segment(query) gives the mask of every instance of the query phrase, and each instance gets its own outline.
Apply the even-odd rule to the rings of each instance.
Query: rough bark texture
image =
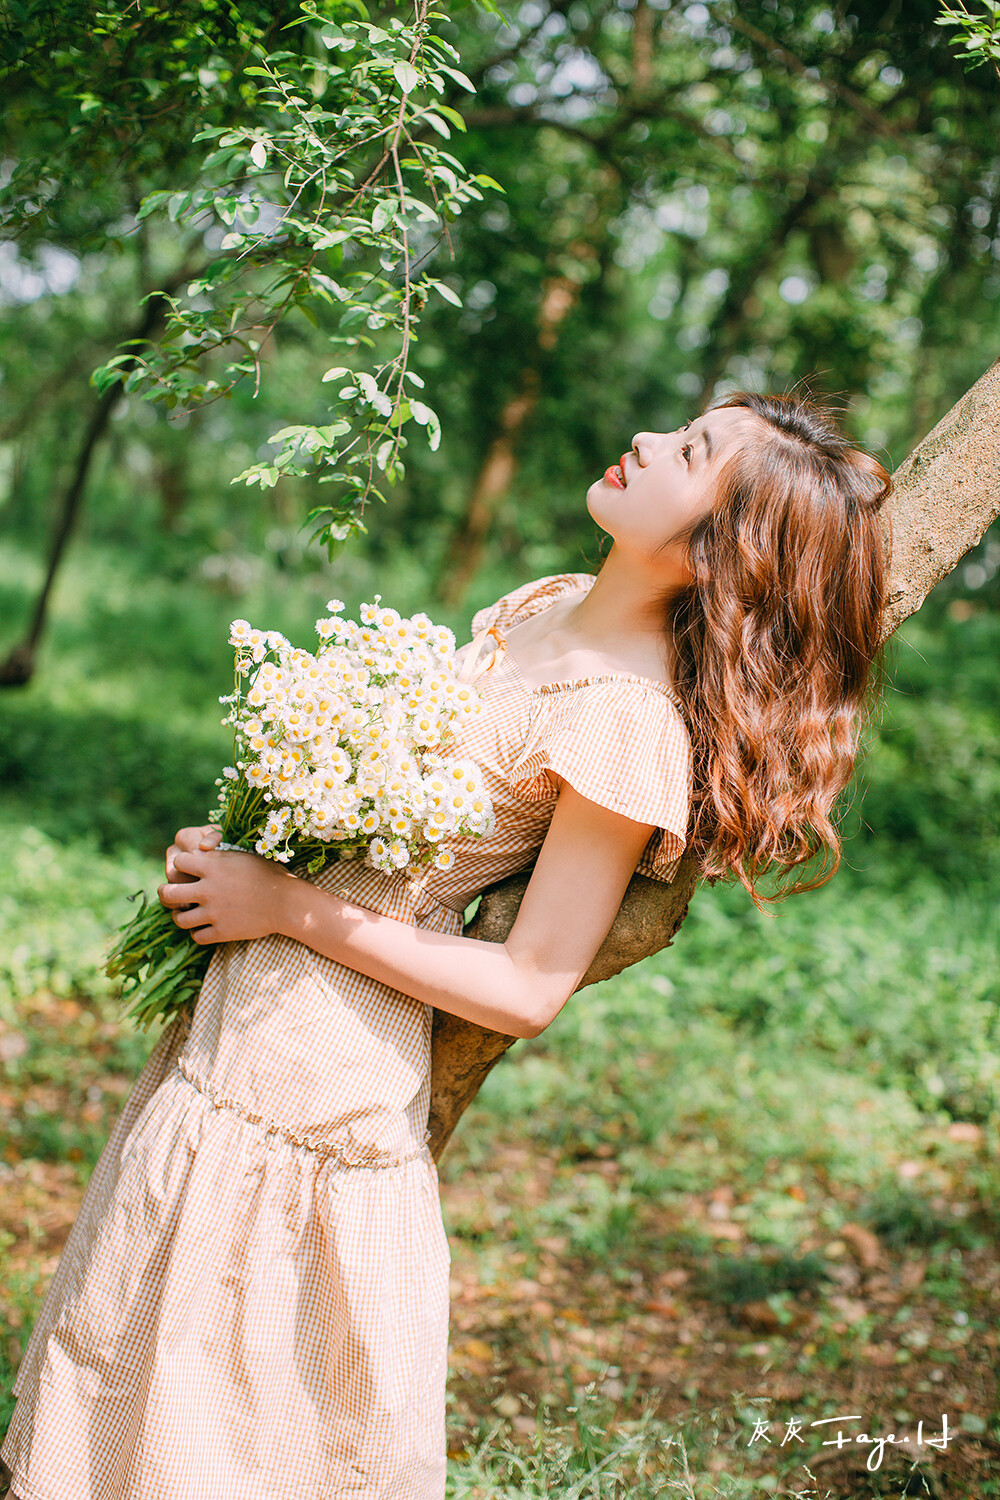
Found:
[[[918,608],[928,593],[980,539],[1000,513],[1000,364],[998,360],[941,420],[893,474],[894,495],[883,511],[892,541],[892,564],[883,631],[884,639]],[[594,961],[578,988],[606,979],[669,945],[684,919],[700,877],[695,860],[685,856],[672,883],[666,884],[636,874],[630,883],[618,915]],[[438,1161],[457,1123],[493,1066],[516,1040],[435,1009],[432,1046],[431,1151]],[[466,935],[502,943],[511,929],[532,871],[526,870],[486,890]]]
[[[895,492],[885,508],[892,531],[893,560],[884,623],[885,638],[918,609],[929,592],[981,538],[1000,512],[1000,363],[999,359],[935,426],[893,474]]]

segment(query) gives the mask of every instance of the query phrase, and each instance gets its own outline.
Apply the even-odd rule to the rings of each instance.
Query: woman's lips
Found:
[[[623,490],[627,487],[622,467],[618,465],[614,465],[609,467],[605,472],[604,477],[605,482],[612,487]]]

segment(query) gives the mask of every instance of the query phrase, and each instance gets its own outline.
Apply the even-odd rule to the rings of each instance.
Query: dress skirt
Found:
[[[18,1371],[15,1413],[0,1451],[15,1493],[27,1500],[440,1500],[445,1491],[449,1252],[426,1125],[430,1093],[431,1008],[282,937],[226,945],[215,952],[191,1022],[178,1018],[165,1029],[138,1078],[96,1167]],[[388,914],[443,931],[461,931],[462,915],[411,892],[405,882],[361,867],[334,866],[338,887]]]

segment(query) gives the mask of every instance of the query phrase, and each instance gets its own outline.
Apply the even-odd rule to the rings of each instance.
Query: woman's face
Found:
[[[587,492],[588,509],[598,525],[612,536],[619,546],[652,561],[667,560],[670,542],[711,510],[720,466],[753,429],[755,416],[742,407],[711,410],[670,433],[640,432],[634,437],[631,448]]]

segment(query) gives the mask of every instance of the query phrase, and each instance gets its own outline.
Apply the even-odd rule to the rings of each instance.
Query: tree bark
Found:
[[[517,469],[516,444],[523,428],[538,400],[539,376],[535,361],[521,372],[518,392],[508,399],[501,412],[498,431],[490,443],[464,514],[453,532],[437,591],[442,602],[451,605],[460,603],[480,564],[484,544],[497,507],[507,491]],[[560,325],[574,305],[579,294],[579,285],[561,274],[550,278],[543,284],[537,322],[538,352],[547,351],[554,347]]]
[[[0,665],[0,686],[25,686],[33,676],[37,647],[45,625],[51,592],[65,549],[74,530],[86,481],[95,447],[107,428],[113,408],[121,398],[120,387],[116,384],[107,389],[96,403],[86,427],[69,482],[62,499],[52,540],[46,574],[26,632]]]
[[[933,428],[893,475],[894,493],[882,512],[887,537],[891,540],[892,560],[882,636],[883,641],[919,607],[929,592],[981,538],[1000,513],[1000,363],[999,359]],[[578,989],[612,976],[669,945],[683,922],[700,878],[695,859],[685,855],[669,885],[640,875],[633,876],[611,929]],[[432,1095],[429,1118],[431,1154],[439,1160],[460,1118],[492,1068],[516,1040],[435,1009],[432,1036]],[[486,890],[466,935],[502,943],[511,929],[531,873],[530,868]]]
[[[1000,513],[1000,360],[996,361],[932,429],[893,474],[894,492],[883,512],[892,535],[893,558],[883,628],[883,640],[918,609],[929,592],[981,538]]]
[[[61,500],[50,547],[46,574],[26,632],[0,665],[0,687],[26,686],[33,674],[37,650],[47,619],[50,596],[61,562],[78,520],[95,449],[106,432],[112,411],[122,395],[122,388],[116,381],[98,399],[91,411],[68,483]],[[196,274],[196,264],[186,264],[146,299],[142,315],[135,326],[119,342],[150,339],[164,321],[169,308],[168,295]]]

